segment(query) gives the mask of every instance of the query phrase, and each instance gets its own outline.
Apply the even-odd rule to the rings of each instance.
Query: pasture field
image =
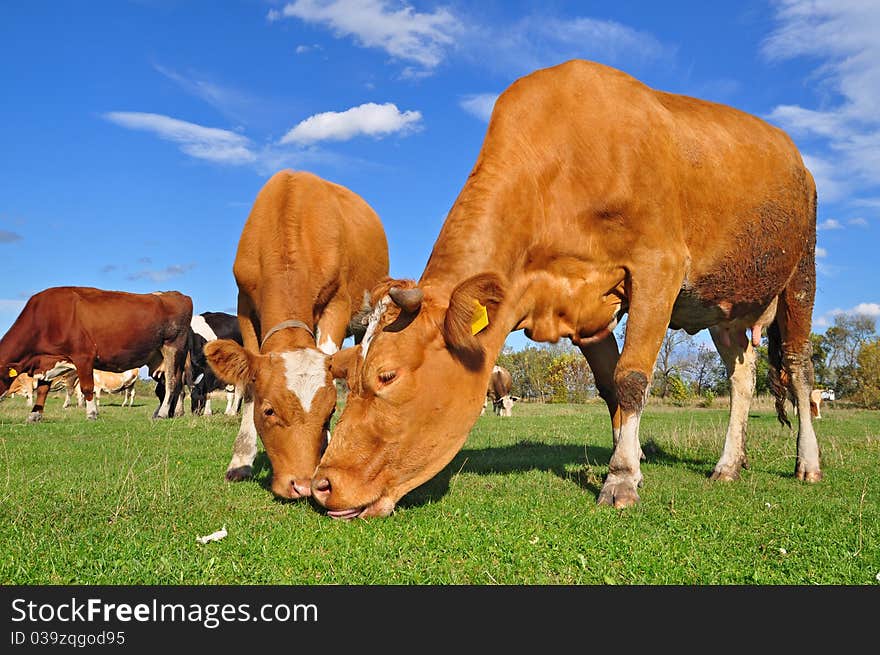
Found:
[[[255,480],[231,485],[222,479],[240,419],[220,415],[153,422],[154,398],[140,390],[133,409],[119,407],[119,397],[104,397],[98,421],[88,423],[81,409],[62,410],[59,396],[50,397],[42,424],[26,424],[26,404],[16,397],[0,405],[0,584],[187,584],[318,584],[835,585],[877,585],[880,578],[880,413],[825,406],[817,425],[826,480],[810,487],[794,479],[795,436],[779,424],[767,402],[752,410],[749,426],[750,467],[736,483],[713,483],[706,478],[720,455],[727,415],[726,407],[678,408],[649,405],[642,420],[645,483],[640,506],[620,511],[594,504],[610,455],[610,427],[604,405],[517,404],[512,418],[480,417],[460,455],[438,476],[403,499],[392,518],[335,522],[308,502],[279,502],[268,492],[268,461],[261,451]],[[229,534],[222,541],[201,545],[195,539],[226,526]]]

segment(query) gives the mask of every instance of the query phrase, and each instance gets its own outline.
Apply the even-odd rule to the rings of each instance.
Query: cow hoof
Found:
[[[724,467],[720,468],[716,468],[710,475],[710,480],[714,481],[729,482],[738,481],[740,478],[740,471],[734,467]]]
[[[34,423],[39,422],[43,419],[43,414],[39,412],[31,412],[27,418],[27,423]]]
[[[796,472],[796,476],[798,480],[809,483],[813,483],[820,482],[823,478],[823,474],[821,470],[811,471],[806,471],[805,469],[799,468]]]
[[[597,500],[597,505],[605,505],[620,509],[636,505],[640,500],[637,490],[637,486],[631,482],[623,480],[614,482],[606,480]]]
[[[93,421],[97,420],[97,413],[90,413],[87,415],[87,419]]]
[[[253,470],[251,466],[243,466],[227,470],[225,477],[226,481],[233,482],[237,482],[249,479],[253,474]]]

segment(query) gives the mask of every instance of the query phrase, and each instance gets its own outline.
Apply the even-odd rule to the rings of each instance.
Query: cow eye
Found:
[[[397,375],[396,371],[387,371],[379,373],[378,378],[381,384],[388,384],[394,380]]]
[[[268,417],[276,415],[275,414],[275,410],[271,407],[266,407],[263,411],[264,415]]]

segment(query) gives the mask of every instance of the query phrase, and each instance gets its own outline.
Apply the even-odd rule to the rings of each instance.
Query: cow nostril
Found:
[[[331,488],[331,484],[328,478],[322,478],[313,482],[313,488],[320,492],[329,492]]]

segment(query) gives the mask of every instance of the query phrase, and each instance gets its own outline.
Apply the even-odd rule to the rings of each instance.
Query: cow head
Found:
[[[334,368],[347,377],[350,391],[332,439],[312,480],[312,495],[335,519],[389,515],[401,496],[435,475],[458,453],[480,412],[494,358],[486,350],[500,346],[506,334],[494,321],[503,296],[501,280],[494,274],[482,274],[468,279],[444,297],[430,288],[423,290],[410,281],[386,281],[373,292],[374,307],[362,344],[334,354]],[[489,325],[473,322],[480,306],[485,307]]]
[[[291,351],[259,354],[248,351],[232,340],[221,339],[207,343],[204,350],[208,363],[222,381],[250,386],[253,398],[253,421],[272,465],[272,492],[283,498],[297,498],[310,495],[310,482],[328,438],[330,419],[335,409],[337,394],[329,356],[314,348],[298,348]]]
[[[519,401],[520,397],[509,395],[505,395],[495,401],[494,404],[495,413],[501,417],[512,417],[512,408],[515,402]]]

